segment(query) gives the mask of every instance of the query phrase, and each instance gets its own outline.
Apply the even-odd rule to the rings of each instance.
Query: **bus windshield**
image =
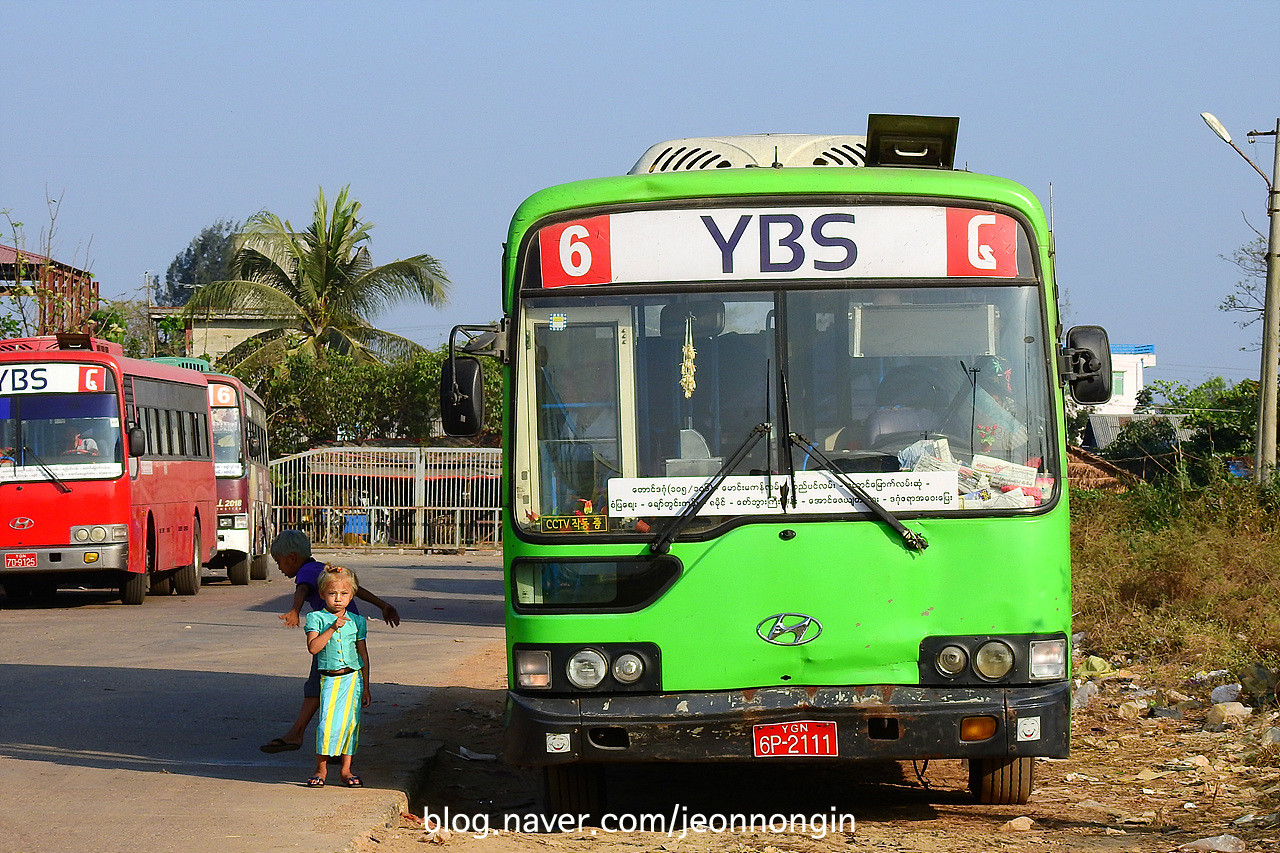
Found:
[[[742,458],[686,531],[697,532],[746,514],[862,512],[824,468],[887,485],[878,498],[892,512],[1002,512],[1042,506],[1055,496],[1056,442],[1051,423],[1050,351],[1039,287],[1024,281],[1009,284],[790,288],[607,295],[583,289],[525,298],[516,402],[515,494],[518,524],[541,533],[646,533],[679,513],[699,484],[721,471],[759,424],[769,424],[769,435]]]
[[[90,479],[119,476],[123,473],[123,448],[117,396],[111,393],[55,393],[51,394],[0,396],[0,479],[34,480],[48,478],[41,464],[55,470],[60,479]]]
[[[215,472],[217,477],[239,477],[243,475],[241,419],[239,409],[235,407],[211,407]]]

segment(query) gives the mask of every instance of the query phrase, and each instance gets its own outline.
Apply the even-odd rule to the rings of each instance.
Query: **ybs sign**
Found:
[[[1017,277],[1019,224],[1007,215],[973,209],[918,206],[861,206],[834,208],[660,210],[604,215],[544,227],[538,235],[543,287],[626,283],[791,278],[868,278]]]
[[[26,364],[11,364],[0,369],[0,394],[17,394],[99,392],[107,389],[106,367],[67,363],[30,363]]]

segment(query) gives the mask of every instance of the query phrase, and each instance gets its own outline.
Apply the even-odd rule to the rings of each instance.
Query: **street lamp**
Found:
[[[1264,304],[1259,406],[1255,456],[1255,480],[1259,483],[1269,482],[1276,468],[1278,363],[1280,359],[1280,258],[1277,254],[1280,250],[1280,192],[1275,184],[1280,178],[1280,144],[1276,145],[1272,179],[1268,177],[1232,140],[1229,133],[1217,118],[1205,111],[1200,116],[1218,137],[1228,144],[1260,174],[1268,188],[1267,210],[1270,222],[1266,259],[1266,284]],[[1274,131],[1249,131],[1248,137],[1273,136],[1280,140],[1280,117]]]

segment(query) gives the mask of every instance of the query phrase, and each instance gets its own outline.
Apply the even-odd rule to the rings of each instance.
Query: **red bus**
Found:
[[[208,391],[213,437],[214,468],[217,480],[217,529],[218,553],[208,565],[214,571],[226,571],[232,584],[246,584],[251,579],[264,580],[268,577],[271,509],[271,490],[265,406],[260,398],[236,377],[222,374],[210,374]]]
[[[201,373],[151,361],[126,358],[120,346],[78,333],[0,341],[0,581],[11,601],[33,594],[50,595],[61,585],[74,584],[118,589],[125,604],[141,604],[147,594],[195,594],[200,588],[202,563],[213,555],[216,496],[206,376]]]

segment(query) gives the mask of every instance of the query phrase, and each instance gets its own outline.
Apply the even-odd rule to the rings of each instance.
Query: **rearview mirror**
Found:
[[[442,366],[440,389],[440,402],[443,427],[447,435],[463,437],[478,435],[483,425],[484,402],[483,373],[478,359],[466,355],[447,359]]]
[[[1063,350],[1063,379],[1068,383],[1072,396],[1076,402],[1086,405],[1104,404],[1110,400],[1112,388],[1112,374],[1111,355],[1108,338],[1104,329],[1098,326],[1076,326],[1067,332],[1065,346]]]
[[[130,426],[128,430],[128,445],[129,455],[133,457],[139,457],[145,455],[146,451],[146,435],[142,428],[135,426]]]

